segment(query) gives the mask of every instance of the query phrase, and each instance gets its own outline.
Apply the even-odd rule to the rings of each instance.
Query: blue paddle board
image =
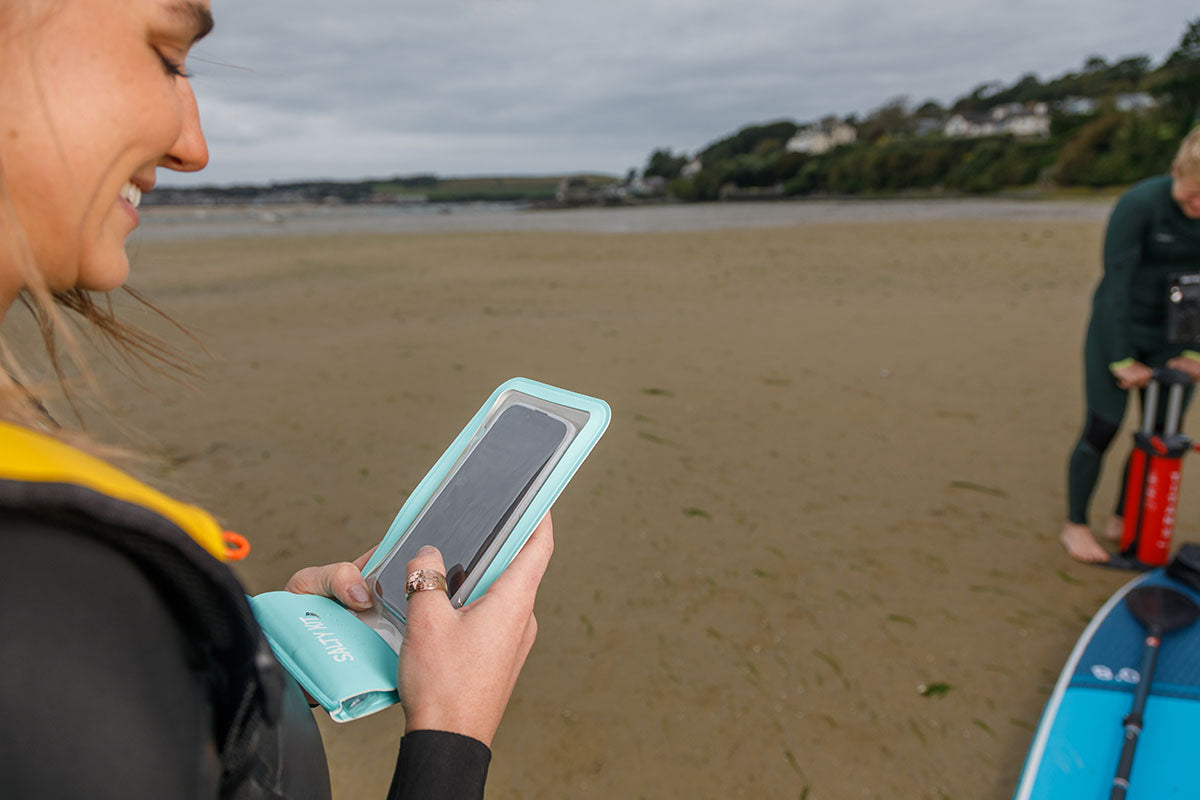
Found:
[[[1143,574],[1116,592],[1090,621],[1071,654],[1048,701],[1029,752],[1014,800],[1108,799],[1124,739],[1123,718],[1131,710],[1146,633],[1122,600],[1135,586],[1161,584],[1178,589],[1200,604],[1200,594],[1165,575],[1161,569]],[[1200,757],[1197,753],[1197,736],[1200,731],[1200,622],[1164,636],[1144,716],[1144,727],[1137,746],[1127,800],[1156,800],[1200,796]]]

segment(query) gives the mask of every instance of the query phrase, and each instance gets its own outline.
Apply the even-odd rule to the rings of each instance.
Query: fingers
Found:
[[[1153,370],[1139,363],[1122,368],[1113,373],[1114,378],[1121,390],[1127,390],[1146,387],[1153,377]]]
[[[341,562],[339,563],[302,569],[293,575],[285,586],[285,590],[293,593],[322,595],[336,599],[344,605],[355,610],[362,610],[372,607],[371,598],[359,567],[355,563]]]
[[[426,590],[415,592],[408,600],[408,606],[406,615],[407,627],[411,630],[414,624],[418,626],[433,616],[453,610],[448,596],[445,591]],[[438,549],[429,545],[425,545],[419,549],[417,553],[406,565],[406,576],[418,570],[430,570],[444,576],[446,571],[442,555]]]
[[[406,574],[410,574],[415,571],[421,569],[432,570],[444,575],[445,571],[444,561],[439,550],[431,545],[426,545],[421,547],[413,558],[406,564]]]
[[[1200,376],[1200,362],[1193,358],[1185,356],[1176,356],[1166,363],[1167,367],[1186,373],[1193,382]]]
[[[552,518],[548,512],[520,551],[503,573],[493,583],[487,592],[498,594],[524,596],[528,597],[531,608],[533,598],[547,567],[554,548]]]

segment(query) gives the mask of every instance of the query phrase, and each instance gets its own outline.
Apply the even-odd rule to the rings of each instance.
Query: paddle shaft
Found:
[[[1128,789],[1135,751],[1142,728],[1145,708],[1158,656],[1162,631],[1156,626],[1151,628],[1144,642],[1145,646],[1140,669],[1140,679],[1135,690],[1134,701],[1130,712],[1124,719],[1125,738],[1113,783],[1110,800],[1124,800]]]

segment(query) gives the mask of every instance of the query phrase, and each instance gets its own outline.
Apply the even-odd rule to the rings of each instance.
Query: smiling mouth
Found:
[[[122,188],[120,192],[120,197],[128,202],[135,209],[139,207],[142,197],[142,190],[131,182],[127,181]]]

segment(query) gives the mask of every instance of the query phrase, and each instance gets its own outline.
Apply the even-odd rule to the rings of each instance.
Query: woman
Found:
[[[1104,244],[1104,275],[1096,290],[1084,351],[1087,414],[1084,428],[1071,455],[1068,468],[1068,517],[1059,538],[1070,556],[1083,562],[1102,563],[1110,560],[1107,552],[1095,539],[1088,525],[1088,508],[1100,471],[1102,457],[1120,427],[1129,390],[1144,388],[1151,379],[1153,367],[1165,364],[1200,380],[1200,353],[1168,340],[1165,324],[1169,274],[1200,271],[1200,128],[1195,129],[1181,143],[1169,174],[1145,180],[1121,195],[1110,217]],[[1123,525],[1121,500],[1108,527],[1108,538],[1119,539]]]
[[[6,797],[328,797],[330,789],[319,733],[299,688],[275,663],[249,613],[241,587],[220,560],[225,551],[221,531],[204,511],[173,501],[70,445],[29,388],[7,348],[0,350],[6,369],[0,372],[0,530],[6,550],[0,580],[5,632],[0,638],[4,716],[9,732],[0,751]],[[93,302],[87,292],[115,290],[128,278],[125,238],[137,226],[140,196],[153,188],[157,168],[200,171],[209,158],[184,63],[191,46],[212,27],[209,0],[10,0],[0,5],[0,323],[18,299],[33,310],[44,330],[66,337],[54,300],[83,313],[122,344],[138,341]],[[389,797],[482,796],[491,740],[535,634],[533,599],[553,546],[548,518],[482,602],[455,611],[442,591],[418,591],[409,603],[408,632],[398,676],[405,709],[405,732]],[[359,562],[308,568],[292,577],[289,590],[331,595],[353,609],[371,605],[360,573]],[[425,548],[408,565],[409,572],[445,570],[437,550]]]

